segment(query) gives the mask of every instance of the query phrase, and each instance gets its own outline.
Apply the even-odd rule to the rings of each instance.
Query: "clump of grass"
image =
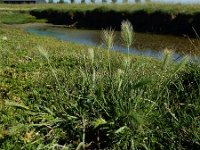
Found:
[[[187,57],[178,63],[174,63],[171,59],[168,53],[163,61],[137,56],[128,56],[135,60],[125,73],[123,64],[125,55],[120,53],[110,52],[110,68],[108,73],[108,65],[107,50],[110,44],[108,44],[107,49],[101,49],[59,41],[46,37],[40,37],[24,33],[18,30],[7,28],[1,28],[0,33],[7,37],[8,42],[1,42],[0,53],[6,48],[10,53],[5,53],[7,61],[0,59],[0,102],[0,114],[1,118],[0,131],[0,147],[3,149],[12,149],[14,145],[18,149],[125,149],[176,149],[199,148],[200,144],[200,130],[198,126],[200,105],[199,98],[200,69],[199,65],[191,65],[187,64]],[[40,53],[36,51],[39,47],[35,45],[40,45]],[[41,53],[46,60],[41,59]],[[59,87],[56,80],[59,80]]]

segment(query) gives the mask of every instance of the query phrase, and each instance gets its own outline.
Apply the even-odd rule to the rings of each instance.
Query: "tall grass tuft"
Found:
[[[133,43],[134,33],[133,28],[130,22],[127,20],[128,21],[123,21],[121,25],[121,37],[124,44],[127,48],[128,52],[128,57],[129,58],[125,59],[125,71],[127,71],[130,64],[130,47]]]
[[[110,65],[108,67],[110,68],[108,68],[111,75],[111,71],[110,58],[110,51],[113,47],[114,43],[114,30],[113,30],[110,28],[111,29],[103,30],[103,37],[102,35],[103,41],[104,43],[108,51],[107,52],[108,65]]]
[[[129,54],[129,50],[131,45],[133,44],[134,32],[133,28],[131,23],[127,20],[128,21],[123,21],[121,25],[121,36],[124,43],[128,50],[128,56]]]
[[[39,46],[38,49],[38,50],[42,56],[46,59],[50,68],[50,70],[55,78],[58,85],[60,88],[60,83],[55,70],[51,64],[50,61],[49,56],[47,52],[43,47]]]

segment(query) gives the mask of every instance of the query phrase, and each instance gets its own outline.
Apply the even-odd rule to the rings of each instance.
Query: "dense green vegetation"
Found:
[[[97,47],[89,47],[72,43],[60,41],[52,38],[31,35],[13,27],[0,24],[0,143],[0,149],[46,149],[78,149],[189,149],[200,149],[200,65],[189,62],[187,56],[179,62],[174,62],[171,57],[172,52],[166,50],[163,55],[163,59],[159,60],[137,56],[128,55],[110,51],[113,44],[114,32],[111,30],[103,32],[104,43],[107,49],[101,49]],[[156,11],[174,14],[180,13],[187,14],[192,14],[199,13],[200,5],[164,5],[160,4],[130,5],[89,5],[57,5],[53,4],[45,5],[8,5],[0,4],[0,23],[14,24],[18,23],[39,22],[36,18],[30,15],[31,11],[61,11],[79,12],[83,13],[89,11],[94,10],[102,12],[111,11],[145,11],[145,13],[151,13]],[[127,47],[127,52],[134,39],[129,23],[122,26],[122,39]]]
[[[200,89],[199,85],[200,79],[200,66],[187,62],[187,57],[180,62],[176,63],[171,60],[171,52],[165,51],[164,57],[161,61],[150,58],[146,58],[139,56],[132,56],[108,51],[112,46],[114,31],[104,31],[105,44],[108,50],[94,47],[89,47],[61,41],[46,37],[40,37],[28,34],[20,30],[12,29],[1,25],[0,30],[0,131],[0,149],[15,149],[106,149],[200,149],[200,121],[199,117],[200,111]],[[127,47],[132,43],[132,32],[128,26],[121,26],[125,31],[122,36]]]
[[[33,16],[32,16],[27,12],[23,12],[19,13],[21,12],[9,11],[2,11],[4,12],[0,12],[0,23],[9,24],[18,24],[27,23],[36,22],[36,18]],[[38,23],[38,20],[37,21]]]

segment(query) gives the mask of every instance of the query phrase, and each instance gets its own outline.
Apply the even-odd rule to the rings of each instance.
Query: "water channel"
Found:
[[[187,37],[182,37],[167,35],[160,35],[144,33],[135,33],[134,36],[134,43],[130,50],[130,53],[137,55],[141,55],[151,57],[161,58],[163,53],[162,53],[165,48],[166,48],[173,51],[174,53],[174,59],[178,60],[179,59],[183,56],[187,54],[193,57],[199,55],[200,53],[200,41],[197,37],[197,39],[191,39]],[[38,35],[47,36],[53,37],[64,41],[68,41],[81,44],[92,46],[104,47],[102,37],[102,31],[98,30],[89,30],[75,29],[71,29],[63,27],[49,26],[44,26],[40,25],[42,26],[31,26],[26,28],[25,30],[30,33],[33,33]],[[127,53],[127,50],[123,45],[120,38],[120,32],[116,31],[115,34],[115,43],[113,49],[113,50],[118,51],[125,53]]]

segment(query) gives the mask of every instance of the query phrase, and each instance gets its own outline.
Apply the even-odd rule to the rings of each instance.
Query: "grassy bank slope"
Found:
[[[7,24],[21,24],[28,23],[39,22],[39,20],[35,19],[37,18],[31,15],[30,14],[29,12],[25,12],[9,11],[2,11],[4,12],[0,12],[0,23]]]
[[[35,36],[24,33],[22,31],[8,28],[1,26],[0,31],[0,114],[0,149],[8,149],[85,149],[187,149],[200,149],[200,121],[199,117],[200,111],[200,96],[199,89],[200,70],[199,66],[193,65],[186,65],[184,60],[177,64],[173,63],[170,59],[170,53],[166,53],[165,58],[163,61],[140,57],[125,55],[96,48],[89,48],[85,46],[54,40],[56,39]]]
[[[71,10],[78,11],[86,11],[93,10],[100,7],[104,7],[110,10],[119,11],[134,12],[132,11],[144,10],[145,12],[149,12],[160,11],[173,14],[180,14],[178,13],[187,14],[192,14],[199,13],[200,11],[200,4],[188,5],[190,4],[170,4],[152,3],[146,3],[142,4],[28,4],[18,5],[0,4],[0,10],[15,10],[26,11],[38,9],[42,10],[47,9],[53,9],[69,11]]]
[[[0,20],[4,23],[20,23],[21,20],[21,23],[38,21],[34,19],[46,19],[50,23],[57,24],[61,24],[73,26],[80,28],[99,29],[110,27],[114,28],[119,31],[122,20],[129,20],[133,24],[135,31],[140,32],[150,32],[162,34],[187,35],[195,37],[197,36],[195,32],[200,33],[200,5],[184,5],[178,4],[174,5],[153,3],[149,3],[145,4],[132,4],[120,5],[110,4],[102,5],[94,4],[96,5],[76,4],[49,4],[27,5],[0,5],[0,17],[3,12],[11,12],[19,16],[18,18],[25,18],[14,22],[13,15],[4,15]]]

